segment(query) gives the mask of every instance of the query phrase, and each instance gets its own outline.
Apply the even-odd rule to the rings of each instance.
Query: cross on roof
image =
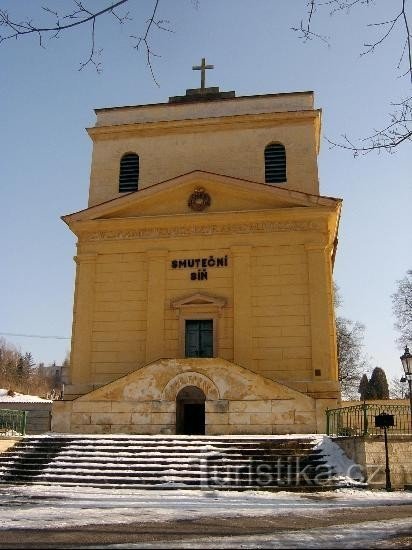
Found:
[[[202,61],[200,66],[194,66],[193,65],[192,70],[200,70],[201,72],[201,89],[205,89],[205,79],[206,69],[213,69],[215,65],[206,65],[205,58],[202,58]]]

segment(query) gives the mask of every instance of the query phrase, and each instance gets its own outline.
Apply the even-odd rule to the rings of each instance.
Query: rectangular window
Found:
[[[213,320],[186,320],[185,325],[185,357],[213,357]]]

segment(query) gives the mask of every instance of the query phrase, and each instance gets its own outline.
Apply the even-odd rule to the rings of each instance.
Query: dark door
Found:
[[[205,403],[183,403],[184,410],[183,429],[183,433],[189,435],[205,435]]]
[[[213,357],[213,320],[186,320],[185,349],[185,357]]]
[[[181,389],[176,398],[176,434],[195,435],[205,435],[205,396],[202,390],[194,386],[188,386]]]

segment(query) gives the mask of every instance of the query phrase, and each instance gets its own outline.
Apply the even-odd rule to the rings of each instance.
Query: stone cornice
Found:
[[[269,126],[286,122],[299,122],[311,119],[317,123],[317,135],[320,129],[321,110],[292,111],[256,114],[248,114],[192,119],[126,124],[120,124],[87,128],[87,132],[93,140],[100,139],[109,138],[113,135],[127,135],[134,134],[155,135],[159,134],[226,130],[231,127],[241,125],[247,128],[252,128]]]
[[[153,224],[165,226],[192,224],[227,223],[229,219],[233,219],[245,221],[260,221],[266,219],[275,220],[290,221],[311,220],[320,218],[326,220],[330,214],[338,213],[340,209],[340,203],[331,205],[316,205],[304,207],[299,206],[293,207],[241,210],[220,211],[203,213],[196,213],[198,212],[177,214],[137,216],[123,217],[120,213],[119,217],[114,217],[87,219],[79,219],[67,220],[68,225],[71,227],[106,225],[129,225],[146,227]]]

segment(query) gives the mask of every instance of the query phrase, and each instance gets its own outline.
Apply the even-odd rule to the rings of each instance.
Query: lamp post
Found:
[[[412,429],[412,356],[410,353],[408,346],[406,346],[405,349],[404,354],[400,357],[404,371],[406,380],[408,382],[409,390],[410,409],[411,423],[411,431]]]
[[[385,486],[387,491],[392,491],[391,478],[389,459],[389,455],[387,433],[387,429],[394,426],[394,416],[383,412],[376,416],[375,417],[375,426],[384,430],[385,457],[385,474],[386,482]]]

